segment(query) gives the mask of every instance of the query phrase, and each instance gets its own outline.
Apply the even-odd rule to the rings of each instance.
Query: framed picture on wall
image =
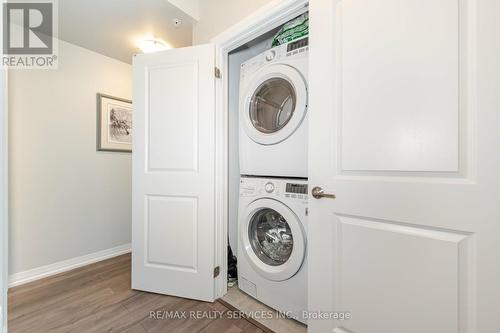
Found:
[[[132,101],[99,93],[97,95],[97,151],[113,151],[132,152]]]

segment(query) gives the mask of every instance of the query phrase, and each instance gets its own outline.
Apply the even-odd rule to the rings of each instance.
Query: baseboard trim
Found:
[[[74,258],[69,259],[21,272],[10,275],[8,284],[9,288],[17,286],[67,271],[90,264],[131,252],[131,244],[129,243],[123,245]]]

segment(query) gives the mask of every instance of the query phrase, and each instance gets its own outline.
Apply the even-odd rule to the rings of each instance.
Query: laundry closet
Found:
[[[498,78],[492,76],[491,38],[476,38],[477,29],[488,35],[486,0],[467,1],[376,1],[276,0],[213,39],[212,43],[136,56],[133,63],[134,101],[132,264],[132,288],[206,301],[225,300],[237,289],[248,300],[258,300],[273,309],[296,314],[305,308],[309,332],[406,332],[493,332],[496,327],[486,309],[500,308],[500,299],[487,296],[496,288],[491,276],[500,274],[490,255],[500,250],[491,222],[499,216],[490,203],[497,185],[498,155],[480,148],[500,141],[500,132],[490,125],[499,122],[497,109],[483,88],[500,86]],[[270,48],[283,25],[308,12],[310,30],[308,35]],[[228,244],[238,261],[238,287],[228,287]],[[243,301],[233,307],[245,311]]]
[[[257,37],[228,54],[228,190],[228,228],[229,244],[237,260],[237,284],[231,277],[235,278],[234,263],[229,256],[230,291],[222,300],[243,311],[276,309],[284,316],[307,324],[302,312],[307,311],[307,172],[307,121],[308,13],[304,7],[304,12],[285,23]],[[306,331],[299,324],[287,322],[282,319],[262,321],[275,331]]]

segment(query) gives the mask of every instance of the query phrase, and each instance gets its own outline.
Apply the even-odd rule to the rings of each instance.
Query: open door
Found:
[[[215,86],[214,67],[215,47],[210,44],[135,56],[133,64],[134,96],[133,141],[133,216],[132,239],[132,288],[152,292],[209,301],[214,299],[214,250],[215,214],[214,208],[215,146]]]
[[[314,312],[309,322],[309,332],[362,333],[473,333],[498,332],[500,325],[500,267],[498,259],[500,248],[499,169],[500,111],[500,48],[494,43],[500,24],[496,14],[500,9],[500,3],[486,0],[465,1],[404,0],[352,1],[312,0],[310,4],[310,151],[309,178],[311,190],[309,217],[309,309]]]

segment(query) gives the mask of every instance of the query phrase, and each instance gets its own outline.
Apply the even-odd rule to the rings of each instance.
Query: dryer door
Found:
[[[241,221],[240,228],[240,236],[244,251],[250,263],[259,274],[268,279],[276,281],[282,281],[291,278],[300,268],[305,257],[306,236],[300,221],[294,212],[284,204],[278,201],[271,199],[258,199],[249,205],[246,212],[246,218]]]
[[[290,66],[281,64],[266,66],[254,75],[254,81],[250,84],[240,108],[240,113],[243,126],[248,136],[257,143],[268,145],[276,144],[284,140],[294,133],[303,120],[307,110],[307,85],[302,75],[294,68]]]

